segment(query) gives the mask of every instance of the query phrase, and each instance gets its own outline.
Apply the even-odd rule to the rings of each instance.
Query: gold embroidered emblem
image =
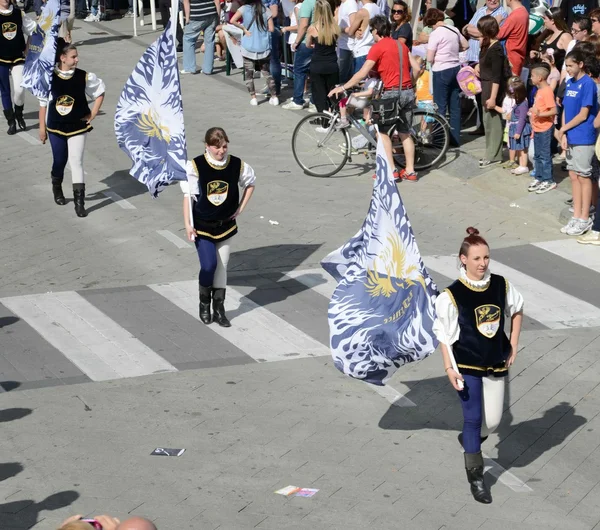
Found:
[[[228,193],[228,185],[226,182],[219,180],[208,182],[207,189],[207,197],[209,201],[212,205],[218,206],[222,205],[225,201],[227,197]]]
[[[2,24],[2,34],[5,39],[10,40],[14,39],[17,33],[17,27],[16,23],[12,22],[6,22]]]
[[[493,338],[496,334],[500,326],[501,309],[498,306],[491,304],[480,306],[475,309],[475,313],[477,328],[481,334],[488,338]]]
[[[57,111],[61,116],[65,116],[69,114],[72,110],[75,102],[74,98],[68,95],[58,96],[55,107]]]

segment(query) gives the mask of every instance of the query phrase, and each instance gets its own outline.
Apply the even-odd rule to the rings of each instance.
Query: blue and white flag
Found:
[[[40,98],[48,98],[53,70],[56,62],[56,54],[57,38],[60,25],[60,0],[48,0],[43,7],[37,22],[37,26],[31,37],[24,66],[21,86],[31,91],[34,96]]]
[[[129,174],[147,186],[153,197],[157,197],[163,188],[176,181],[186,181],[186,167],[187,154],[182,101],[175,42],[171,26],[172,18],[163,33],[145,52],[126,83],[118,103],[115,116],[115,133],[119,146],[134,162]]]
[[[383,145],[380,139],[377,146],[376,180],[368,214],[359,232],[343,246],[326,257],[320,264],[339,282],[330,302],[328,311],[331,349],[336,368],[350,376],[377,385],[383,385],[401,365],[424,359],[435,350],[438,343],[432,330],[435,318],[434,303],[438,290],[422,261],[410,222],[393,178],[393,169],[388,163]]]

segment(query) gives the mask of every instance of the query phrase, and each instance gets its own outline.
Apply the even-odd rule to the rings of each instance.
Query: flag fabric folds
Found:
[[[36,98],[47,98],[50,91],[50,84],[55,63],[57,39],[60,23],[60,0],[48,0],[44,5],[37,23],[37,27],[31,36],[23,71],[22,87],[28,89]]]
[[[157,197],[164,187],[176,181],[186,180],[186,173],[185,169],[187,157],[182,101],[175,42],[171,25],[172,17],[162,35],[146,50],[126,83],[119,100],[115,116],[115,133],[119,147],[132,159],[133,165],[130,171],[131,176],[147,186],[153,197]]]
[[[383,145],[379,139],[377,147],[376,179],[368,214],[359,232],[344,245],[323,259],[321,266],[339,282],[330,302],[328,312],[331,350],[336,368],[347,375],[377,385],[383,385],[399,367],[407,363],[421,360],[431,354],[437,346],[433,325],[435,318],[434,303],[438,290],[422,261],[412,228],[399,193],[393,180],[393,169],[388,163]]]

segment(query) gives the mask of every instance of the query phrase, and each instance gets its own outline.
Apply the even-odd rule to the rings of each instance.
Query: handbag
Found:
[[[399,76],[399,82],[398,97],[393,99],[383,97],[377,101],[377,109],[376,111],[379,117],[379,123],[383,125],[397,121],[397,117],[400,106],[403,77],[403,44],[397,41],[399,56],[399,63],[400,67]]]

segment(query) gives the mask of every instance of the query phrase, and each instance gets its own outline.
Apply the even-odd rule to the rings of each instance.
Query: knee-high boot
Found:
[[[211,311],[212,287],[205,287],[199,284],[199,316],[201,321],[205,324],[209,324],[212,322]]]
[[[213,288],[212,292],[213,310],[213,320],[218,324],[223,327],[231,327],[231,325],[225,314],[224,303],[225,299],[226,289],[224,288]]]
[[[12,135],[16,134],[17,130],[16,127],[16,122],[14,112],[12,108],[8,109],[4,109],[4,115],[6,119],[8,124],[8,128],[7,133],[8,135]]]
[[[58,178],[51,174],[52,189],[54,200],[57,205],[66,205],[66,200],[63,193],[62,186],[63,178]]]
[[[484,462],[481,452],[477,453],[464,453],[466,472],[472,494],[475,500],[481,503],[488,504],[492,502],[492,498],[489,489],[485,484],[484,479]]]
[[[73,190],[75,209],[76,215],[79,217],[87,217],[87,212],[85,209],[85,183],[78,183],[73,185]]]
[[[26,128],[26,123],[23,115],[24,105],[19,106],[15,104],[14,109],[14,113],[16,121],[18,125],[21,130],[25,130]]]

